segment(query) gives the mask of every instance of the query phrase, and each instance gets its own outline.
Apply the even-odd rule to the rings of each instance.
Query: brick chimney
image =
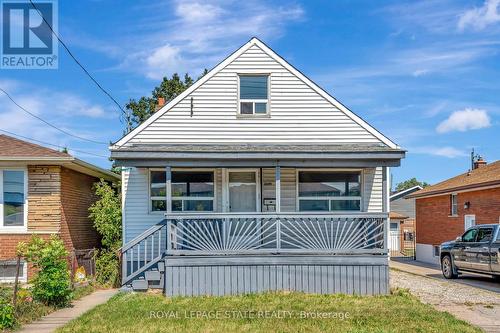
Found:
[[[162,108],[165,104],[165,98],[163,97],[158,97],[157,100],[157,105],[156,110],[158,110]]]
[[[479,156],[477,160],[475,161],[474,162],[474,169],[477,169],[482,167],[486,165],[487,163],[483,158]]]

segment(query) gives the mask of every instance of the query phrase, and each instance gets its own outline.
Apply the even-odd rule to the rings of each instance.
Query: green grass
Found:
[[[392,295],[386,296],[364,297],[340,295],[312,295],[300,293],[270,293],[220,297],[183,297],[167,298],[158,294],[120,293],[106,303],[95,308],[61,328],[56,332],[239,332],[399,332],[481,332],[479,329],[455,318],[450,314],[436,311],[431,306],[423,304],[405,291],[396,291]],[[303,312],[314,314],[324,314],[331,318],[300,318]],[[220,318],[206,318],[206,314],[213,316],[218,314]],[[278,314],[286,318],[277,318]],[[343,314],[345,319],[339,318]]]

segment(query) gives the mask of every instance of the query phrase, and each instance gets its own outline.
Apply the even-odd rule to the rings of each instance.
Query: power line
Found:
[[[2,129],[0,129],[0,131],[8,134],[14,136],[25,139],[26,140],[37,142],[41,144],[42,144],[54,147],[61,149],[69,149],[74,151],[77,152],[94,156],[108,159],[110,157],[106,156],[97,154],[81,150],[65,147],[46,142],[31,138],[21,135]]]
[[[0,91],[4,93],[12,102],[14,104],[20,109],[49,126],[67,135],[77,139],[94,143],[99,144],[108,145],[108,143],[100,141],[97,141],[76,135],[71,133],[52,124],[35,114],[29,111],[20,105],[13,99],[9,93],[4,90],[5,89],[0,88]]]
[[[32,0],[29,0],[34,9],[36,10],[42,19],[49,28],[53,34],[64,48],[70,56],[85,73],[97,86],[102,92],[108,96],[121,111],[122,113],[120,120],[127,119],[127,113],[111,94],[99,84],[99,83],[88,71],[73,54],[58,34],[54,31],[52,27],[47,21],[40,11],[36,6]]]

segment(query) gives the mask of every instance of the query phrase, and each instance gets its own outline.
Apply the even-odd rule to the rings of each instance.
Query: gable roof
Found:
[[[500,186],[500,160],[478,168],[446,180],[434,185],[425,188],[408,196],[408,198],[420,198],[435,195],[452,193],[457,191],[468,190],[488,186]]]
[[[44,165],[61,165],[79,172],[92,176],[105,179],[109,181],[116,181],[120,179],[120,176],[110,171],[78,159],[69,154],[9,136],[0,133],[0,163],[17,163],[35,165],[39,164]]]
[[[391,195],[390,196],[390,200],[393,201],[410,194],[422,189],[423,188],[419,185],[416,185],[416,186],[397,192],[396,192]]]
[[[332,104],[368,132],[389,147],[395,149],[399,149],[399,146],[397,145],[365,121],[342,104],[299,71],[287,62],[280,56],[265,44],[254,36],[250,41],[245,44],[217,65],[205,75],[191,86],[155,113],[140,125],[123,137],[110,147],[111,150],[118,150],[130,140],[156,120],[193,92],[247,50],[254,45],[258,47],[277,62],[293,74],[326,100]]]

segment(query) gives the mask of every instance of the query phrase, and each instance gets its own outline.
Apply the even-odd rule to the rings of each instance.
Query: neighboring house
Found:
[[[389,247],[391,251],[391,256],[407,256],[414,257],[415,253],[415,247],[414,243],[415,239],[415,198],[406,198],[406,196],[423,188],[418,185],[408,189],[393,193],[390,197],[390,232]]]
[[[458,236],[462,235],[466,229],[476,224],[500,223],[500,160],[487,165],[482,159],[475,162],[473,170],[431,186],[407,196],[416,200],[416,226],[417,260],[438,264],[440,260],[439,255],[439,246],[442,242],[453,240]]]
[[[389,197],[388,177],[389,167],[398,166],[406,153],[395,144],[320,88],[258,39],[253,38],[134,130],[111,146],[112,158],[122,167],[123,219],[123,284],[139,290],[154,286],[164,289],[167,295],[230,294],[284,289],[326,293],[384,294],[389,292],[387,244]]]
[[[15,274],[15,252],[18,242],[27,241],[35,234],[48,239],[52,234],[60,234],[68,251],[93,248],[99,246],[100,240],[88,217],[88,208],[95,200],[91,185],[101,178],[111,181],[118,181],[119,177],[113,173],[77,159],[70,155],[11,137],[0,134],[0,281],[13,281]],[[25,282],[31,273],[24,262],[21,272],[21,280]]]

